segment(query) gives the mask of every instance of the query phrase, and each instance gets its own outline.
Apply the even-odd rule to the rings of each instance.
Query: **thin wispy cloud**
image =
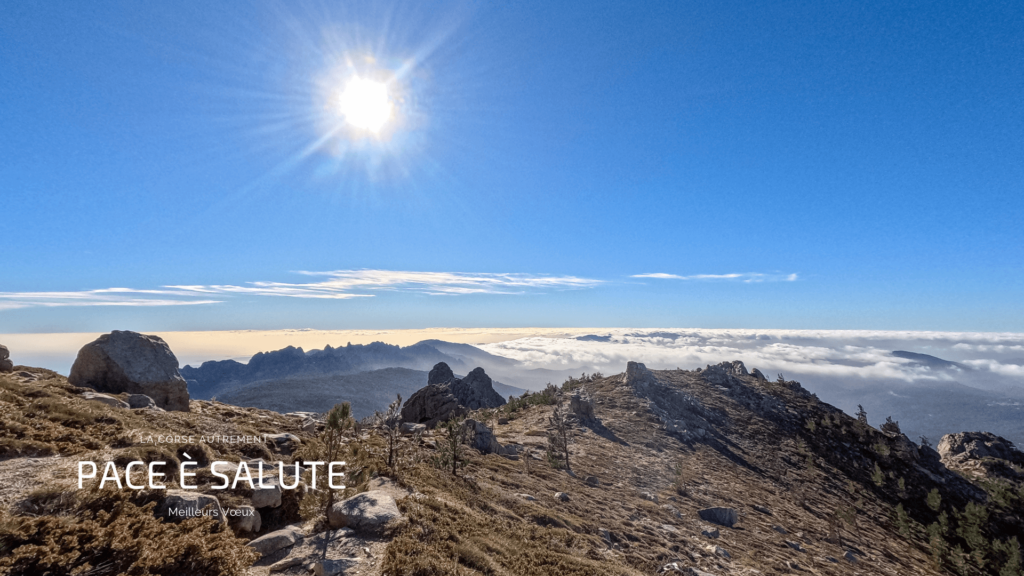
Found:
[[[798,273],[783,274],[773,273],[743,273],[709,274],[681,275],[668,273],[647,273],[629,276],[633,278],[662,279],[673,280],[718,281],[740,281],[746,283],[775,282],[783,281],[788,282],[798,281]]]
[[[136,289],[115,287],[102,289],[78,291],[28,292],[0,292],[0,311],[5,310],[39,307],[98,306],[125,306],[129,307],[197,305],[220,303],[220,300],[198,299],[194,293],[172,289]]]
[[[300,275],[325,278],[319,281],[306,283],[252,282],[245,285],[171,286],[166,288],[204,294],[246,294],[303,298],[343,299],[373,296],[376,291],[406,291],[434,295],[503,294],[521,294],[529,291],[579,289],[597,286],[604,281],[573,276],[556,276],[509,273],[477,273],[431,272],[377,270],[338,270],[334,271],[298,271]]]
[[[85,306],[176,306],[220,303],[233,296],[264,296],[340,300],[371,297],[382,291],[403,291],[439,296],[454,296],[478,294],[521,294],[557,290],[585,289],[599,285],[604,281],[573,276],[559,276],[507,273],[467,273],[366,270],[340,270],[323,272],[299,271],[300,276],[324,278],[318,281],[297,283],[262,281],[247,282],[240,285],[227,284],[205,285],[170,285],[155,289],[111,288],[77,291],[27,292],[0,292],[0,311],[36,307]]]

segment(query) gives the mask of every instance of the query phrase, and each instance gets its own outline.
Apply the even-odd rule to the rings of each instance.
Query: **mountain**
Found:
[[[942,359],[937,357],[925,354],[906,351],[898,351],[892,351],[891,355],[895,357],[911,360],[915,364],[928,367],[928,368],[945,370],[952,369],[966,370],[967,368],[960,364]]]
[[[426,385],[428,372],[403,368],[384,368],[384,369],[348,374],[295,377],[257,382],[233,388],[217,397],[218,401],[240,406],[261,408],[283,413],[294,412],[325,412],[339,402],[350,401],[353,416],[359,419],[372,415],[376,411],[383,411],[398,393],[406,400],[415,392]],[[504,398],[521,395],[527,391],[493,381],[493,388]]]
[[[301,348],[289,347],[277,351],[256,353],[246,364],[231,360],[205,362],[197,368],[187,365],[180,370],[183,377],[189,381],[189,393],[195,398],[210,398],[224,393],[232,389],[258,382],[285,380],[300,377],[316,377],[352,374],[386,368],[406,368],[414,370],[428,370],[438,362],[446,362],[456,370],[468,371],[473,368],[429,345],[421,343],[406,347],[376,342],[366,345],[351,345],[335,348],[328,345],[322,350],[305,351]]]
[[[469,444],[458,449],[463,466],[453,475],[443,429],[412,436],[387,436],[374,429],[343,433],[344,451],[353,480],[336,493],[338,508],[360,519],[351,497],[396,519],[383,530],[369,531],[357,524],[340,531],[302,515],[304,494],[312,498],[326,489],[283,490],[279,502],[244,486],[217,491],[208,459],[293,461],[295,446],[312,447],[323,423],[217,402],[193,400],[188,415],[98,403],[57,373],[31,368],[0,377],[0,532],[0,574],[132,573],[252,576],[259,574],[357,573],[372,575],[616,576],[801,574],[1021,575],[1018,542],[1024,539],[1024,460],[1006,440],[987,433],[944,436],[937,451],[915,444],[892,423],[876,429],[821,401],[795,381],[769,380],[736,361],[693,370],[652,370],[631,361],[623,374],[582,379],[508,403],[496,412],[471,412]],[[75,471],[79,460],[179,462],[186,452],[199,459],[192,491],[78,489]],[[163,518],[160,511],[185,497],[232,509],[255,508],[263,523]],[[170,432],[182,439],[212,434],[227,438],[272,436],[262,443],[148,444],[140,439]],[[550,449],[564,438],[568,461]],[[389,441],[398,449],[393,465],[387,463]],[[171,473],[164,479],[172,490],[179,480]]]

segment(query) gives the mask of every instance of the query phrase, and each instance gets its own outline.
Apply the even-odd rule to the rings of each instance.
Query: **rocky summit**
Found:
[[[189,411],[189,396],[187,384],[178,371],[178,361],[169,347],[160,337],[140,334],[128,331],[113,331],[84,346],[79,352],[70,372],[69,381],[76,386],[93,388],[101,392],[142,394],[151,398],[157,406],[166,410]]]
[[[0,574],[82,573],[221,574],[240,576],[335,574],[390,575],[653,576],[663,574],[758,575],[1021,575],[1019,543],[1024,536],[1024,476],[1019,452],[1010,442],[989,433],[947,434],[935,449],[906,438],[895,421],[877,428],[826,403],[782,375],[773,380],[737,361],[690,370],[654,370],[630,361],[620,375],[584,375],[499,404],[488,398],[483,372],[460,379],[439,363],[407,405],[412,422],[384,414],[358,421],[336,419],[334,432],[322,413],[284,414],[192,399],[190,413],[158,411],[128,392],[106,392],[115,403],[92,397],[98,392],[40,368],[0,376],[0,544]],[[165,462],[167,490],[76,489],[76,462],[83,460]],[[346,488],[331,491],[311,483],[310,468],[294,464],[318,459],[330,442],[346,464]],[[268,487],[216,489],[210,466],[217,459],[264,473]],[[148,445],[139,438],[172,429],[179,433],[258,438],[252,443]],[[189,490],[173,470],[187,455],[197,463]],[[416,422],[448,416],[460,419],[463,425],[430,429]]]
[[[482,368],[475,368],[464,378],[458,379],[446,363],[442,362],[435,365],[428,375],[427,386],[414,393],[405,403],[401,412],[402,419],[407,422],[424,424],[430,427],[456,416],[463,416],[472,410],[500,407],[507,402],[493,389],[492,381]]]

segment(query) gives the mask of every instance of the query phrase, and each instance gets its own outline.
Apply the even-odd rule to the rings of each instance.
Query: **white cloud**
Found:
[[[631,278],[669,279],[682,280],[714,281],[714,280],[737,281],[748,283],[772,282],[783,281],[792,282],[798,280],[798,273],[785,274],[771,273],[743,273],[709,274],[681,275],[660,272],[658,273],[651,273],[632,275]]]
[[[170,306],[210,304],[219,303],[220,300],[196,299],[195,294],[178,290],[142,290],[116,287],[104,289],[76,291],[30,292],[0,292],[0,311],[5,310],[36,307],[99,306]]]
[[[750,369],[759,367],[769,378],[780,372],[789,377],[805,377],[822,380],[844,379],[856,382],[883,379],[917,382],[954,381],[991,389],[1019,386],[1024,368],[1017,359],[1024,334],[860,331],[662,329],[614,329],[594,333],[608,337],[607,341],[579,340],[574,337],[533,337],[481,345],[486,351],[525,362],[527,368],[563,369],[567,368],[598,369],[608,373],[623,372],[627,361],[640,361],[652,368],[666,369],[680,367],[685,369],[739,359]],[[960,363],[967,368],[934,368],[922,363],[892,356],[894,349],[921,353]],[[1006,352],[1005,358],[992,352],[996,347]]]
[[[224,285],[198,286],[170,286],[166,288],[205,294],[231,293],[306,298],[325,298],[340,299],[373,296],[367,292],[389,291],[410,291],[433,295],[502,294],[519,294],[531,290],[554,289],[577,289],[598,286],[603,281],[572,276],[554,276],[507,273],[469,273],[368,270],[339,270],[322,272],[300,271],[301,275],[327,278],[318,282],[302,283],[251,282],[246,286]]]

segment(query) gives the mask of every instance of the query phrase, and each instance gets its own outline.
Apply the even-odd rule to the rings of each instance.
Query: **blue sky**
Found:
[[[52,3],[11,4],[0,15],[0,247],[0,332],[141,330],[407,328],[435,326],[633,326],[1024,331],[1024,6],[1019,2],[777,3],[265,3]],[[378,138],[347,131],[331,102],[353,74],[386,80],[393,100],[394,120]]]

